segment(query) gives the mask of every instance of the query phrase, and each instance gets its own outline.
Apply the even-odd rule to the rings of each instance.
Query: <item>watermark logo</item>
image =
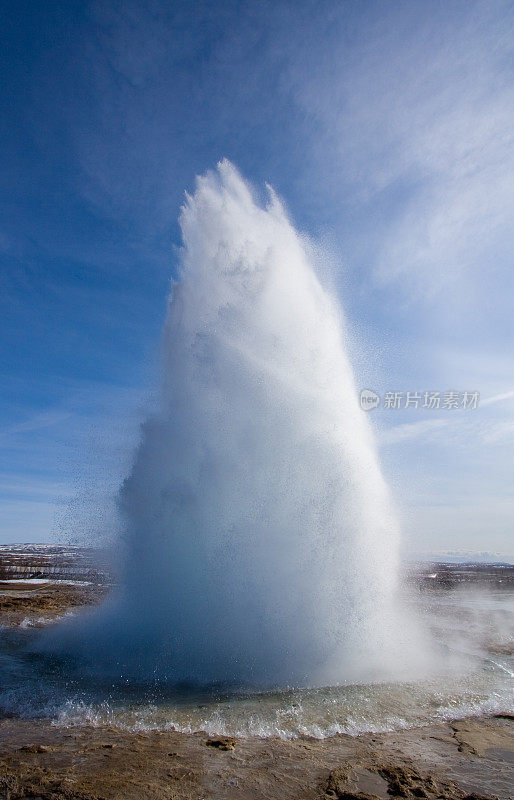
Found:
[[[377,407],[380,403],[380,396],[373,391],[368,389],[363,389],[360,393],[360,402],[361,408],[367,411]]]
[[[433,410],[437,409],[446,410],[456,410],[460,409],[471,410],[476,409],[479,403],[480,393],[476,391],[459,391],[450,390],[446,391],[388,391],[383,394],[383,409],[395,410],[411,408]],[[360,393],[360,405],[363,410],[368,411],[378,407],[382,401],[382,397],[371,389],[363,389]]]

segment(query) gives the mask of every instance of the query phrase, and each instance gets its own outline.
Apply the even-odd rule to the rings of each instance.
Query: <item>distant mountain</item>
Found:
[[[418,551],[407,554],[407,561],[414,561],[440,563],[457,563],[510,565],[514,564],[514,554],[509,554],[485,551],[476,551],[454,550],[452,551]]]

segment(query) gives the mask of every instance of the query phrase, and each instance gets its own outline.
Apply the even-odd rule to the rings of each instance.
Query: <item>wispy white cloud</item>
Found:
[[[381,445],[390,445],[410,440],[433,435],[435,431],[445,427],[449,421],[441,418],[430,420],[423,420],[412,423],[407,423],[395,426],[388,429],[381,430],[379,434],[379,441]]]
[[[514,436],[514,420],[507,420],[505,421],[490,421],[488,424],[486,429],[482,431],[481,440],[482,444],[488,444],[505,443]]]
[[[343,43],[336,51],[337,34],[333,34],[332,49],[313,67],[291,69],[298,102],[319,120],[321,132],[316,163],[331,163],[327,183],[349,195],[364,206],[381,195],[390,196],[386,225],[378,226],[372,272],[379,282],[402,281],[407,295],[416,292],[430,295],[446,289],[456,293],[450,298],[457,307],[466,291],[462,279],[481,283],[510,261],[514,236],[514,209],[512,187],[514,172],[514,87],[510,67],[514,38],[514,16],[510,5],[500,0],[486,4],[475,2],[435,7],[400,3],[390,5],[387,14],[369,17],[365,28],[358,28],[350,45],[342,28],[339,34]],[[337,17],[330,23],[337,31]]]
[[[477,411],[463,413],[458,411],[448,412],[446,417],[438,417],[434,419],[423,419],[416,422],[405,423],[380,430],[378,435],[379,443],[383,447],[417,440],[442,444],[451,444],[452,448],[458,444],[465,445],[468,449],[473,446],[480,447],[506,442],[514,433],[514,419],[494,418],[482,415]]]
[[[71,417],[71,413],[63,410],[52,410],[47,412],[37,413],[29,416],[25,420],[7,425],[0,429],[0,444],[4,444],[9,439],[19,434],[24,434],[42,430],[51,427],[68,419]]]
[[[502,402],[506,400],[514,399],[514,390],[509,391],[492,396],[481,401],[480,406],[487,406],[491,404]]]
[[[3,496],[25,502],[28,499],[34,501],[48,501],[55,502],[57,498],[62,499],[73,496],[73,489],[65,482],[56,480],[50,476],[28,476],[25,474],[0,474],[0,496]]]

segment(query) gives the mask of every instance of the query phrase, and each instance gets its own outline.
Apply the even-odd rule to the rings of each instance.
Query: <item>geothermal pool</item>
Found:
[[[200,690],[185,686],[166,686],[158,682],[137,682],[130,678],[111,681],[86,677],[79,662],[32,653],[34,643],[60,623],[35,612],[8,626],[5,618],[1,639],[0,662],[0,707],[2,712],[27,717],[51,717],[59,726],[106,725],[129,730],[176,730],[184,732],[205,731],[210,734],[293,738],[304,735],[322,738],[339,733],[379,732],[474,715],[512,712],[514,663],[514,568],[504,568],[505,578],[497,568],[494,583],[482,581],[486,567],[468,567],[464,584],[454,581],[450,587],[427,586],[427,581],[414,578],[416,611],[440,656],[439,672],[411,682],[357,683],[331,687],[307,688],[257,693],[227,691],[220,687]],[[462,568],[446,568],[450,576],[462,577]],[[3,583],[0,595],[14,590]],[[85,611],[77,608],[72,613],[79,615]]]

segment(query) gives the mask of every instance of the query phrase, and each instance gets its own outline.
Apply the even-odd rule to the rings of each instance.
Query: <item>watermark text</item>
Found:
[[[380,406],[385,409],[392,410],[408,409],[447,410],[472,410],[478,408],[480,395],[479,391],[458,391],[454,390],[440,391],[386,391],[383,396],[369,389],[363,389],[360,393],[360,404],[362,409],[368,411]]]

